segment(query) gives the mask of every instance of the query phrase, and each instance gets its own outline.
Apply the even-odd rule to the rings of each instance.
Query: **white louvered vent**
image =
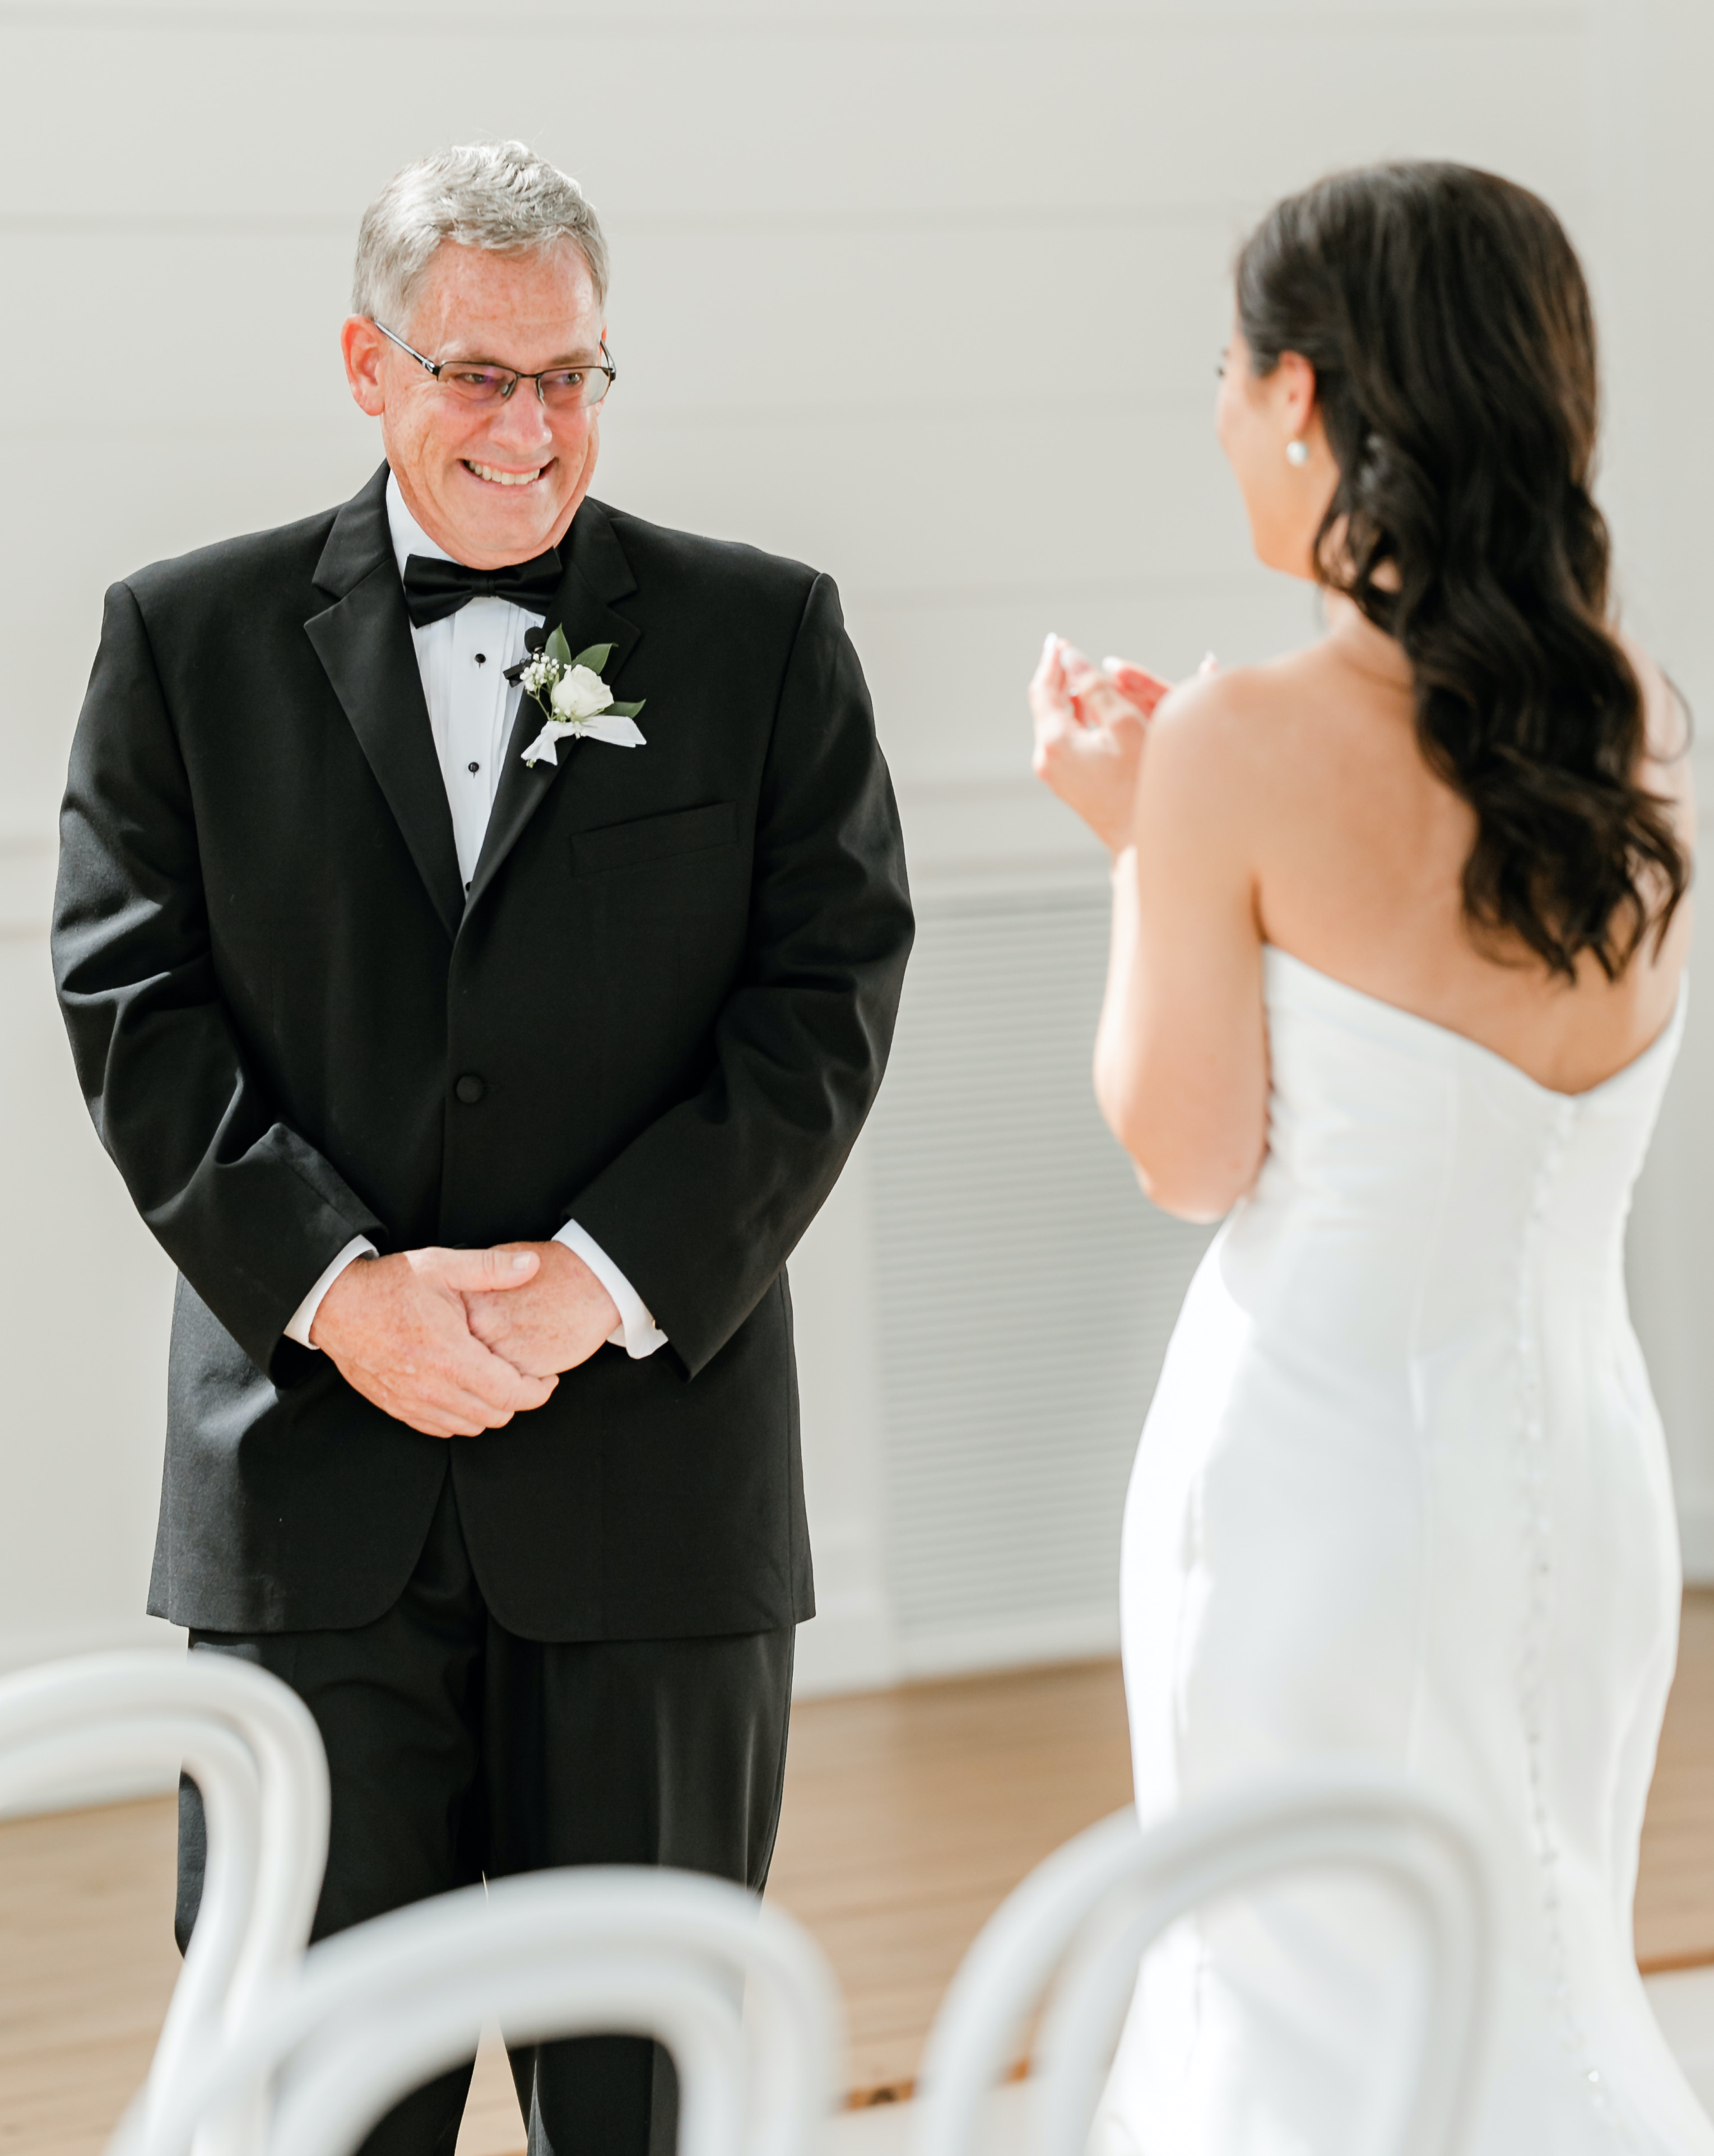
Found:
[[[1173,1320],[1210,1231],[1179,1224],[1147,1204],[1091,1097],[1090,1056],[1105,972],[1108,904],[1104,891],[950,899],[924,905],[891,1065],[872,1126],[890,1588],[907,1669],[919,1674],[1109,1650],[1116,1643],[1118,1532],[1127,1473]]]

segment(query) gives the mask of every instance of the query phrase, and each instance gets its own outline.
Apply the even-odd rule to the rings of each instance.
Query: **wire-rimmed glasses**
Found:
[[[534,382],[541,403],[554,409],[593,408],[603,401],[617,375],[603,339],[600,345],[600,362],[567,363],[531,373],[479,360],[431,361],[377,320],[374,326],[421,366],[438,382],[470,404],[479,406],[505,403],[522,381]]]

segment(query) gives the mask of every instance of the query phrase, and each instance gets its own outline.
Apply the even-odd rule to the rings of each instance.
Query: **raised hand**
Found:
[[[532,1282],[541,1264],[532,1248],[516,1246],[506,1250],[461,1250],[434,1248],[353,1261],[339,1275],[321,1302],[310,1335],[312,1344],[329,1355],[353,1388],[394,1418],[432,1437],[469,1436],[502,1426],[518,1411],[541,1406],[556,1388],[552,1376],[526,1374],[474,1337],[467,1320],[470,1307],[504,1301]]]
[[[1028,691],[1035,728],[1034,772],[1093,829],[1111,852],[1119,853],[1130,841],[1133,803],[1147,721],[1171,685],[1122,661],[1109,660],[1106,670],[1098,670],[1075,647],[1050,634]]]
[[[1116,685],[1121,693],[1150,717],[1173,685],[1143,669],[1116,656],[1108,656],[1102,660],[1102,673]],[[1207,674],[1217,670],[1213,654],[1209,654],[1198,671]]]
[[[521,1372],[544,1378],[576,1367],[593,1354],[620,1323],[619,1313],[608,1290],[580,1257],[557,1241],[501,1245],[496,1258],[513,1251],[530,1255],[540,1266],[523,1287],[500,1296],[476,1292],[466,1296],[467,1317],[472,1335]]]

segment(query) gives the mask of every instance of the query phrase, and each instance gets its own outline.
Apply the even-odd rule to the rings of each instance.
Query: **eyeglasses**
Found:
[[[479,406],[502,403],[510,398],[521,381],[534,382],[541,403],[554,409],[593,408],[603,400],[617,376],[603,339],[600,345],[602,363],[562,366],[531,373],[480,362],[430,360],[377,320],[375,326],[444,387],[470,404]]]

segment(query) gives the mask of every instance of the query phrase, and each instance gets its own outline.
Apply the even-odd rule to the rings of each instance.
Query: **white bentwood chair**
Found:
[[[1398,2087],[1392,2092],[1392,2156],[1452,2156],[1461,2148],[1478,2089],[1494,1953],[1495,1892],[1481,1838],[1445,1805],[1399,1775],[1335,1767],[1281,1776],[1194,1805],[1144,1831],[1132,1810],[1113,1815],[1055,1851],[1002,1905],[967,1955],[940,2010],[924,2056],[914,2143],[917,2156],[977,2156],[985,2147],[988,2107],[995,2085],[1014,2056],[1031,2011],[1053,1986],[1041,2032],[1029,2136],[1032,2156],[1082,2156],[1143,1955],[1167,1928],[1204,1902],[1295,1871],[1348,1869],[1386,1881],[1415,1915],[1429,1979],[1418,1989],[1421,2009]]]
[[[203,2117],[222,2114],[244,2091],[271,2081],[274,2092],[266,2156],[347,2156],[383,2113],[412,2087],[472,2055],[483,2025],[498,2020],[515,2043],[596,2032],[652,2035],[672,2052],[680,2082],[680,2156],[809,2156],[831,2104],[843,2020],[837,1989],[822,1953],[793,1920],[726,1881],[664,1870],[585,1867],[510,1878],[416,1904],[326,1939],[258,1997],[220,2053],[177,2083],[168,2101],[113,2143],[109,2156],[183,2156]]]
[[[0,1681],[0,1809],[54,1801],[94,1778],[116,1773],[188,1772],[201,1792],[208,1826],[207,1870],[198,1922],[145,2085],[126,2118],[136,2128],[169,2108],[185,2076],[216,2053],[257,1998],[302,1955],[326,1861],[329,1801],[325,1753],[310,1713],[286,1686],[253,1666],[224,1655],[177,1655],[148,1650],[81,1657],[21,1671]],[[263,2123],[256,2102],[237,2090],[224,2112],[209,2114],[196,2141],[197,2156],[254,2156]]]

